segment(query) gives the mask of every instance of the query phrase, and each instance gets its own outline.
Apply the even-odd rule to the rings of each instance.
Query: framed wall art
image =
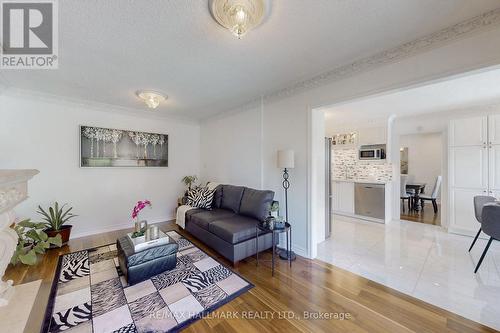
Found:
[[[80,167],[168,167],[168,135],[164,134],[106,128],[91,126],[80,126]]]

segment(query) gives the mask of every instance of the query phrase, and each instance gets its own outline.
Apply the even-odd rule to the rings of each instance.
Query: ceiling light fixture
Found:
[[[168,98],[167,96],[161,93],[155,91],[147,90],[141,90],[136,92],[136,95],[145,102],[145,103],[149,108],[154,109],[158,107],[160,103]]]
[[[209,6],[214,19],[222,26],[228,29],[239,39],[240,39],[250,30],[254,28],[261,23],[265,14],[266,10],[270,6],[266,6],[267,1],[263,0],[209,0]]]

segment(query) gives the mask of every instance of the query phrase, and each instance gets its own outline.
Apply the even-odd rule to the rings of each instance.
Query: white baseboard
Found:
[[[302,247],[295,244],[292,244],[292,250],[298,255],[307,258],[309,258],[308,251]],[[278,243],[278,247],[281,249],[285,249],[286,251],[286,242],[282,242],[284,243]]]
[[[379,219],[365,216],[347,213],[340,212],[337,212],[333,213],[334,216],[341,217],[345,219],[357,220],[361,220],[378,223],[382,224],[386,223],[386,221],[382,219]]]
[[[296,254],[297,255],[301,256],[305,258],[309,258],[308,251],[305,249],[297,245],[293,244],[292,243],[292,248],[293,250]]]
[[[133,222],[129,222],[125,224],[118,224],[112,225],[97,229],[88,230],[84,230],[79,232],[73,233],[71,239],[75,239],[83,237],[95,235],[108,232],[120,230],[133,228],[134,226]],[[171,218],[157,219],[152,221],[148,221],[149,224],[153,224],[160,223],[168,221],[174,221],[176,217],[169,217]]]

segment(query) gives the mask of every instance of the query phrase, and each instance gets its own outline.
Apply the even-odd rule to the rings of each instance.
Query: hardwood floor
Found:
[[[274,279],[271,275],[270,262],[260,262],[257,268],[252,257],[241,262],[235,270],[256,286],[251,290],[215,311],[210,317],[198,321],[187,327],[184,332],[373,332],[493,332],[494,330],[386,287],[344,270],[317,260],[310,260],[298,257],[291,268],[283,261],[278,260]],[[98,235],[72,240],[66,247],[49,251],[36,266],[31,267],[23,266],[9,267],[4,278],[13,280],[17,284],[42,279],[43,283],[35,309],[31,315],[27,333],[38,332],[59,255],[88,248],[114,243],[117,237],[125,234],[129,230],[121,230]],[[230,264],[184,231],[180,231],[174,223],[167,222],[160,225],[163,230],[176,230],[213,256],[225,263]],[[304,317],[304,311],[317,315],[325,313],[332,317],[334,312],[350,318],[338,319],[327,318],[313,319]],[[266,252],[262,258],[270,259],[271,252]]]
[[[430,202],[427,202],[423,211],[421,210],[417,212],[413,211],[409,212],[407,207],[405,207],[405,211],[404,213],[401,211],[400,219],[409,221],[422,223],[436,225],[441,225],[441,206],[442,205],[438,204],[438,213],[436,214],[434,213],[432,205]]]

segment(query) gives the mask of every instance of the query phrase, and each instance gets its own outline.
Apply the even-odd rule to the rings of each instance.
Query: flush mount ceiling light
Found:
[[[136,92],[136,95],[145,102],[145,103],[149,108],[154,109],[158,107],[160,103],[168,98],[167,96],[163,94],[156,91],[146,90],[141,90]]]
[[[239,39],[240,39],[250,30],[254,28],[261,23],[268,8],[266,0],[209,0],[209,7],[214,18],[219,24],[228,29]]]

